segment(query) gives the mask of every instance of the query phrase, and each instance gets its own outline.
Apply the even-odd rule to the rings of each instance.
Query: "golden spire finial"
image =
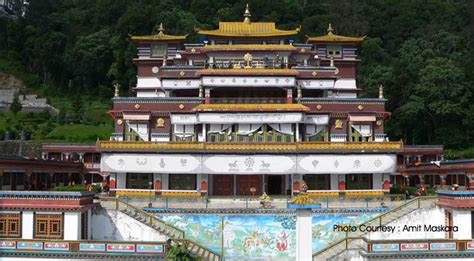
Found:
[[[244,16],[244,23],[248,23],[247,24],[251,22],[250,20],[251,14],[249,9],[249,5],[247,2],[246,7],[246,9],[243,16]]]
[[[383,99],[384,97],[384,87],[381,83],[379,86],[379,99]]]
[[[164,30],[163,23],[160,23],[159,29],[159,33],[160,35],[164,34]]]
[[[332,25],[330,22],[327,29],[327,33],[329,34],[333,34],[333,30]]]

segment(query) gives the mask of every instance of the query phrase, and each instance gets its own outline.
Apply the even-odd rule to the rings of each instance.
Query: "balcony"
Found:
[[[232,153],[241,152],[245,153],[252,152],[258,152],[267,153],[271,152],[278,153],[309,153],[326,152],[337,153],[358,152],[395,153],[400,152],[403,148],[402,142],[290,142],[286,143],[280,142],[248,143],[209,142],[211,143],[201,142],[147,142],[125,141],[97,141],[97,150],[103,152],[179,152],[184,153],[195,152],[210,153],[219,152]]]
[[[217,98],[211,98],[211,103],[218,104],[282,104],[287,103],[287,98],[277,97],[264,97],[260,98],[242,97],[233,98],[221,97]]]

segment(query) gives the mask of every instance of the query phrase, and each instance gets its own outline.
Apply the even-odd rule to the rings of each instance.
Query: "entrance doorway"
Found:
[[[237,178],[237,195],[260,195],[261,193],[261,175],[238,175]]]
[[[269,195],[280,195],[284,194],[282,190],[283,190],[282,185],[283,180],[283,176],[281,175],[268,175],[267,178],[267,190]]]
[[[213,175],[212,180],[213,178],[213,195],[232,195],[233,193],[233,175]]]

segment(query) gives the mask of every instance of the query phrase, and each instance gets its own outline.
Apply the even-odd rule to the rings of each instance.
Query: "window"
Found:
[[[37,238],[63,239],[63,214],[35,214],[35,226],[34,237]]]
[[[347,190],[368,189],[372,189],[372,174],[346,174],[346,188]]]
[[[13,237],[21,237],[20,229],[21,225],[21,218],[19,212],[18,214],[14,213],[15,214],[0,214],[0,237],[6,238]]]
[[[157,43],[152,45],[151,46],[151,56],[153,57],[162,56],[166,56],[167,54],[167,44],[165,43]]]
[[[309,190],[329,190],[330,188],[330,175],[328,174],[306,174],[305,176],[304,174],[304,179],[307,185]]]
[[[151,173],[127,173],[127,181],[126,188],[129,189],[153,189],[153,174]]]
[[[170,174],[169,177],[169,189],[176,190],[195,190],[196,188],[196,175],[194,174]]]
[[[342,48],[341,46],[333,45],[329,45],[327,48],[327,56],[330,57],[336,57],[334,58],[342,57]]]

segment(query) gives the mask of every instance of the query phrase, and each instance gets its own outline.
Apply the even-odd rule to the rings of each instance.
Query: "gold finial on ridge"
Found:
[[[251,22],[250,20],[251,14],[249,9],[249,5],[247,2],[246,7],[246,9],[243,16],[244,16],[244,23],[248,23],[247,24]]]
[[[159,33],[160,35],[164,34],[164,30],[165,32],[163,25],[163,23],[160,23],[159,29]]]
[[[332,25],[330,22],[327,29],[327,33],[329,34],[333,34],[333,30]]]
[[[379,86],[379,99],[383,99],[384,97],[384,87],[381,83]]]

